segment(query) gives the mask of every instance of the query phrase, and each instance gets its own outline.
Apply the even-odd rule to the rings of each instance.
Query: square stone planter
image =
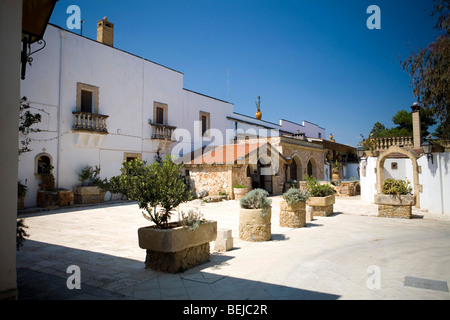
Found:
[[[200,264],[210,261],[210,247],[209,243],[216,240],[217,234],[217,221],[208,221],[202,222],[196,230],[189,230],[189,228],[184,226],[178,226],[168,229],[160,229],[153,226],[140,228],[138,230],[139,247],[146,250],[146,259],[145,263],[146,267],[158,271],[174,273],[181,272]]]
[[[75,186],[74,189],[74,198],[75,204],[89,204],[102,203],[104,202],[105,192],[96,186]]]
[[[374,201],[378,206],[378,217],[386,217],[403,218],[410,219],[412,216],[412,208],[416,203],[416,199],[415,195],[394,195],[376,194]]]
[[[240,208],[239,219],[239,239],[246,241],[267,241],[271,239],[271,208],[265,210],[261,209],[248,209]]]
[[[312,216],[325,216],[325,217],[330,215],[334,213],[335,194],[323,197],[310,197],[307,201],[307,205],[309,205],[312,209]]]
[[[298,202],[297,204],[293,205],[288,204],[284,199],[280,203],[280,218],[279,222],[281,227],[285,227],[296,228],[304,227],[306,224],[306,202]]]
[[[55,208],[60,207],[73,206],[74,202],[74,196],[72,191],[60,189],[58,190],[37,190],[37,197],[36,201],[38,207],[45,208]]]

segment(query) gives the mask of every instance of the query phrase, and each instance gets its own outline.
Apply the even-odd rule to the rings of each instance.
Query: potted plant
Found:
[[[280,226],[283,227],[297,228],[302,227],[306,225],[306,202],[310,196],[309,191],[305,190],[301,190],[296,188],[290,188],[282,197],[283,199],[280,203]]]
[[[332,171],[332,181],[339,181],[339,162],[336,160],[333,166]]]
[[[378,152],[377,148],[378,146],[378,142],[374,137],[373,139],[372,134],[368,139],[364,139],[360,142],[357,144],[360,146],[365,150],[365,156],[368,157],[378,156]]]
[[[41,178],[41,182],[38,187],[40,188],[37,192],[36,202],[38,207],[42,207],[46,208],[53,207],[59,207],[72,206],[74,202],[74,197],[73,192],[61,188],[55,189],[55,179],[52,170],[55,168],[49,164],[44,167],[42,172],[40,176]]]
[[[262,116],[262,114],[260,110],[260,96],[258,96],[257,99],[258,99],[255,103],[257,107],[257,111],[255,115],[256,119],[261,120]]]
[[[409,184],[410,184],[409,179],[399,180],[389,178],[384,181],[381,194],[375,194],[375,202],[378,206],[378,217],[386,217],[405,218],[410,219],[412,216],[412,206],[416,204],[416,196],[411,194],[412,189]]]
[[[140,209],[142,209],[144,218],[152,222],[152,224],[138,229],[138,239],[140,248],[146,249],[145,266],[154,270],[174,273],[182,271],[210,260],[210,250],[209,243],[217,238],[217,222],[199,219],[192,215],[174,222],[169,221],[175,208],[192,198],[192,193],[181,174],[182,164],[175,164],[168,155],[163,161],[147,165],[138,159],[128,162],[124,162],[121,171],[121,175],[112,178],[114,190],[119,190],[127,195],[128,199],[137,201]],[[187,221],[197,224],[194,229]],[[103,187],[108,189],[108,183],[103,182]]]
[[[27,186],[20,181],[18,181],[18,210],[23,210],[24,208],[24,201],[27,191]]]
[[[73,188],[74,196],[74,200],[76,204],[89,204],[100,203],[104,202],[105,195],[105,191],[103,190],[97,185],[99,180],[100,167],[98,166],[94,167],[87,165],[77,173],[78,179],[81,183],[81,186],[76,186]]]
[[[309,205],[312,209],[312,216],[328,216],[332,214],[334,210],[335,196],[335,191],[333,187],[328,183],[324,184],[319,183],[314,177],[310,176],[306,176],[307,183],[306,184],[306,189],[310,192],[310,197],[307,201],[307,205]]]
[[[267,198],[268,192],[262,189],[257,188],[252,190],[246,195],[240,199],[239,226],[239,238],[246,241],[266,241],[271,239],[271,200]]]
[[[243,185],[237,184],[235,186],[234,184],[233,190],[234,196],[236,200],[240,200],[247,192],[247,187]]]

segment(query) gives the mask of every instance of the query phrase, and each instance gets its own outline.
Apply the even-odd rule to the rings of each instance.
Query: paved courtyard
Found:
[[[229,300],[262,299],[266,300],[315,299],[450,299],[448,287],[450,280],[450,220],[413,209],[414,219],[408,220],[376,217],[378,207],[362,202],[359,197],[337,198],[333,215],[328,217],[316,217],[303,228],[294,229],[279,227],[279,197],[272,197],[272,240],[265,242],[245,242],[238,239],[238,201],[233,200],[207,204],[195,199],[182,207],[198,207],[207,219],[217,220],[219,228],[233,229],[234,249],[223,253],[214,252],[213,242],[211,246],[211,261],[182,273],[170,274],[144,269],[145,251],[138,246],[137,229],[148,224],[135,203],[125,202],[23,214],[30,236],[21,250],[17,252],[19,299],[144,299]],[[66,271],[72,265],[79,266],[81,275],[81,289],[69,290],[66,283],[71,274]]]

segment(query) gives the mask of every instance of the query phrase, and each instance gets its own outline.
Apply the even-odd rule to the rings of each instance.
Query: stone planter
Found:
[[[96,186],[75,186],[74,189],[74,198],[75,204],[89,204],[102,203],[104,202],[105,192]]]
[[[280,218],[279,222],[281,227],[285,227],[296,228],[304,227],[306,224],[306,202],[298,202],[297,204],[293,205],[288,204],[284,199],[280,203]]]
[[[168,229],[158,229],[153,226],[140,228],[138,230],[139,247],[146,250],[146,258],[145,263],[146,267],[158,271],[174,273],[181,272],[200,264],[210,261],[210,242],[216,240],[217,234],[217,221],[208,221],[200,224],[196,230],[189,230],[189,227],[179,226]]]
[[[248,209],[240,208],[239,221],[239,239],[246,241],[267,241],[271,239],[271,208],[265,210],[261,209]]]
[[[335,200],[335,194],[323,197],[311,197],[307,200],[307,204],[312,208],[312,216],[328,216],[332,214],[333,212]]]
[[[242,198],[247,192],[247,188],[233,188],[234,198],[236,200],[240,200],[240,198]]]
[[[415,195],[394,195],[376,194],[374,203],[378,205],[378,217],[386,217],[403,218],[410,219],[412,216],[412,208],[416,203],[416,199]]]
[[[44,208],[53,208],[60,207],[73,206],[74,202],[74,196],[72,191],[66,190],[61,189],[59,190],[37,190],[37,206]]]

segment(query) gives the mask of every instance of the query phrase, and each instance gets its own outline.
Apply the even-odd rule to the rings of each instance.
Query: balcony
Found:
[[[176,127],[162,124],[154,124],[150,123],[150,124],[152,128],[152,132],[151,139],[165,140],[172,141],[176,141],[173,137],[173,132],[175,131]]]
[[[74,125],[72,129],[78,131],[85,131],[95,133],[106,134],[108,133],[107,129],[106,120],[109,116],[107,115],[95,114],[87,112],[82,112],[78,111],[73,113],[75,117]]]
[[[398,146],[412,149],[414,145],[413,138],[412,136],[398,136],[396,137],[380,137],[374,138],[377,142],[377,149],[381,151],[387,149],[391,146]]]

